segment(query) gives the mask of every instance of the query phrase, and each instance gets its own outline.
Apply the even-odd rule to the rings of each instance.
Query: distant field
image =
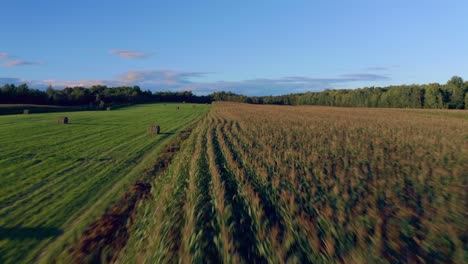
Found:
[[[121,196],[125,189],[135,181],[145,169],[151,166],[167,142],[179,132],[205,114],[210,106],[206,105],[176,104],[154,104],[133,106],[115,111],[94,111],[0,116],[0,263],[30,263],[41,254],[47,254],[49,250],[60,250],[62,244],[78,236],[89,223],[99,217],[110,204]],[[149,138],[145,132],[150,124],[160,124],[162,134]],[[70,125],[61,125],[57,123],[58,116],[67,116],[70,120]],[[27,108],[34,109],[31,105]]]
[[[0,115],[23,114],[24,109],[25,110],[29,110],[30,115],[31,114],[40,113],[57,112],[78,111],[85,109],[84,108],[79,106],[75,107],[69,106],[42,105],[24,104],[0,104]]]
[[[126,247],[119,254],[118,263],[203,263],[207,258],[216,263],[402,263],[408,262],[447,263],[467,263],[467,206],[466,193],[468,174],[468,111],[433,111],[398,109],[371,109],[316,107],[261,106],[229,103],[219,103],[193,132],[183,149],[164,175],[153,182],[152,198],[141,206]]]

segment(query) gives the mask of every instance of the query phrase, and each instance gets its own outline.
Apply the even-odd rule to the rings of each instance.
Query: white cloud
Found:
[[[4,52],[0,52],[0,59],[7,59],[11,57],[8,53]]]
[[[131,59],[147,58],[147,57],[151,56],[151,54],[143,52],[127,50],[115,49],[108,52],[111,54],[116,55],[122,58]]]
[[[11,60],[13,61],[8,61],[4,63],[3,64],[4,67],[13,67],[22,66],[35,65],[39,65],[44,63],[31,61],[21,60]]]

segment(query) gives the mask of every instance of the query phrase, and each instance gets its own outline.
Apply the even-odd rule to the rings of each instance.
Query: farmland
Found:
[[[111,204],[121,196],[127,187],[135,182],[146,168],[151,167],[167,143],[181,131],[205,114],[209,105],[171,104],[155,104],[134,106],[110,111],[94,111],[0,116],[0,263],[29,263],[40,255],[55,250],[60,250],[63,245],[77,236]],[[162,133],[149,138],[145,131],[150,124],[160,124]],[[57,117],[65,115],[70,119],[70,124],[66,125],[57,124]]]
[[[0,115],[23,114],[24,109],[29,111],[29,113],[38,113],[63,112],[67,112],[85,110],[85,108],[83,107],[64,106],[46,105],[23,104],[0,104]]]
[[[141,205],[128,242],[117,258],[117,263],[183,263],[211,261],[229,263],[280,262],[307,263],[339,262],[348,263],[463,262],[467,259],[466,200],[468,133],[467,112],[431,111],[400,109],[374,109],[313,107],[259,106],[228,103],[218,103],[195,129],[168,170],[153,181],[152,197]]]
[[[208,112],[208,106],[183,104],[153,105],[136,106],[113,111],[67,113],[71,125],[58,125],[54,122],[60,113],[0,117],[1,205],[0,210],[2,234],[11,234],[1,241],[0,262],[29,262],[34,259],[41,263],[89,262],[144,263],[203,263],[209,260],[215,263],[395,263],[416,262],[463,263],[467,260],[466,193],[468,174],[468,112],[448,110],[377,109],[307,106],[272,106],[231,103],[215,103]],[[155,169],[144,182],[132,189],[144,189],[140,196],[125,191],[147,171],[148,166]],[[163,134],[148,139],[145,131],[157,119]],[[126,216],[122,229],[112,222],[116,215]],[[153,166],[164,161],[167,167]],[[194,125],[189,125],[198,117],[203,117]],[[174,139],[179,139],[176,148],[172,147]]]

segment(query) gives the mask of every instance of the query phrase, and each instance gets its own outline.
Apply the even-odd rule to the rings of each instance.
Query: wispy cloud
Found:
[[[8,53],[4,52],[0,52],[0,59],[7,59],[11,57]]]
[[[346,74],[333,78],[315,78],[300,76],[293,76],[280,78],[264,79],[253,79],[240,81],[230,82],[192,83],[192,91],[204,94],[222,90],[234,92],[249,95],[278,95],[292,93],[300,93],[308,91],[321,91],[328,88],[337,88],[337,86],[345,84],[351,84],[354,82],[373,82],[387,80],[391,78],[381,75],[359,73],[357,74]]]
[[[4,63],[3,64],[4,67],[15,67],[20,66],[35,65],[39,65],[44,63],[40,62],[31,61],[21,60],[12,60]]]
[[[140,85],[167,86],[179,86],[188,85],[192,83],[190,79],[204,76],[208,73],[198,72],[182,72],[167,70],[150,70],[148,71],[130,71],[118,76],[118,80],[125,84],[129,84],[136,83]]]
[[[103,85],[116,86],[120,85],[118,83],[113,81],[95,80],[83,80],[71,81],[51,80],[43,80],[41,81],[32,82],[32,83],[39,86],[50,85],[54,87],[90,87],[96,85]]]
[[[94,85],[99,85],[118,86],[123,84],[115,81],[93,80],[87,80],[67,81],[55,80],[51,79],[47,80],[30,80],[17,78],[5,77],[0,77],[0,86],[6,84],[13,84],[18,85],[23,83],[27,83],[30,86],[34,88],[44,88],[50,85],[57,88],[74,87],[90,87]]]
[[[371,67],[367,67],[366,70],[373,71],[387,71],[391,68],[383,66],[382,66],[375,66]]]
[[[363,73],[345,74],[330,78],[317,78],[302,76],[293,76],[278,78],[263,78],[234,81],[229,82],[225,81],[201,82],[195,79],[211,74],[206,72],[189,72],[166,70],[148,70],[146,71],[130,71],[120,75],[113,79],[109,80],[91,80],[69,81],[48,80],[34,81],[20,81],[29,83],[33,86],[40,87],[45,87],[49,85],[56,87],[71,87],[78,86],[89,87],[93,85],[97,85],[120,86],[124,85],[129,86],[137,85],[145,89],[149,89],[155,91],[179,91],[190,90],[198,94],[208,94],[217,91],[229,91],[253,96],[262,95],[276,95],[292,93],[300,93],[308,91],[321,91],[328,88],[337,88],[341,86],[366,83],[373,85],[376,82],[389,80],[389,76],[375,74]],[[0,79],[0,83],[6,79]],[[21,82],[16,79],[15,83]]]
[[[138,51],[126,50],[119,49],[115,49],[108,52],[111,54],[116,55],[122,58],[131,59],[137,59],[150,57],[151,55],[152,54]]]
[[[391,79],[389,77],[382,75],[366,73],[359,73],[355,74],[345,74],[341,75],[341,78],[335,80],[348,81],[363,81],[361,80],[368,81],[372,81],[387,80]]]
[[[395,68],[397,68],[400,66],[398,65],[386,65],[382,66],[373,66],[365,68],[365,71],[374,71],[372,72],[379,71],[379,72],[386,71],[390,71]]]

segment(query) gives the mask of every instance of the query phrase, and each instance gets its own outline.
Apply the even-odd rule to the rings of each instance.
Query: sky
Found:
[[[0,7],[2,17],[0,25],[0,85],[7,83],[26,83],[35,88],[44,88],[50,85],[56,88],[102,84],[111,86],[134,85],[154,91],[172,91],[191,90],[198,95],[224,90],[249,95],[274,95],[335,89],[436,82],[443,83],[455,75],[468,79],[468,0],[315,0],[256,0],[168,1],[146,0],[123,1],[115,0],[1,0]]]

